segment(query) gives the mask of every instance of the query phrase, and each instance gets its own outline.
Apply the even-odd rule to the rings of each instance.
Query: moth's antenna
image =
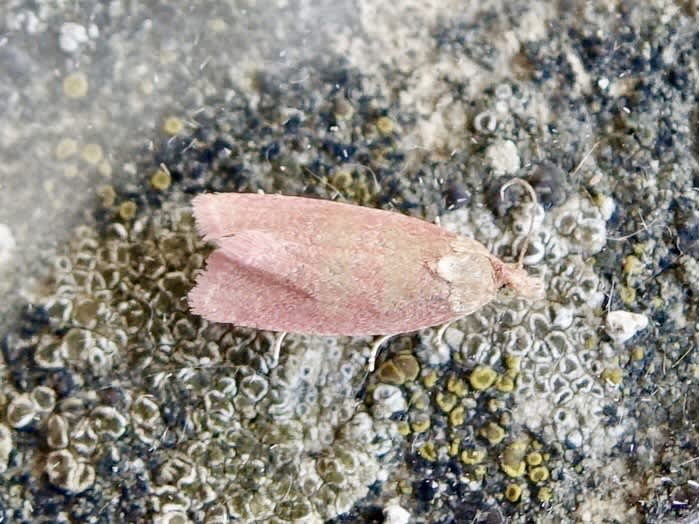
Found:
[[[531,185],[526,181],[520,178],[513,178],[503,185],[500,190],[500,198],[504,201],[506,190],[515,184],[518,184],[524,188],[529,194],[535,207],[538,205],[538,199],[535,191]],[[536,209],[535,209],[531,217],[529,229],[527,236],[518,256],[517,267],[521,268],[523,264],[523,259],[529,246],[533,234],[536,216]]]

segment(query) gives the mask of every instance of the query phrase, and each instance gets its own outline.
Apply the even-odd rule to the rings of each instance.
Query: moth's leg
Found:
[[[435,337],[436,343],[438,346],[442,344],[445,332],[452,323],[451,321],[444,324],[442,324],[437,332]]]
[[[270,368],[274,368],[278,365],[282,343],[288,332],[281,332],[276,334],[272,354],[272,358],[270,364]]]
[[[384,335],[372,345],[370,356],[367,364],[369,373],[375,371],[375,365],[377,357],[381,347],[384,343],[396,335]]]

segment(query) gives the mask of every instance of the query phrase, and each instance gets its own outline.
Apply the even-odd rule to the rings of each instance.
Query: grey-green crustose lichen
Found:
[[[3,449],[13,446],[11,428],[34,431],[43,442],[43,470],[49,483],[72,495],[94,488],[118,496],[119,487],[95,472],[106,461],[115,461],[116,468],[129,468],[146,482],[151,518],[164,522],[182,521],[223,522],[230,518],[250,522],[319,522],[349,510],[390,467],[395,431],[388,421],[373,418],[353,399],[364,372],[365,361],[360,352],[329,340],[293,337],[287,341],[279,365],[271,370],[266,359],[272,339],[251,330],[235,330],[229,326],[211,325],[188,314],[184,297],[207,249],[198,238],[187,211],[173,207],[132,223],[113,222],[100,234],[86,226],[79,229],[71,246],[55,261],[53,285],[44,302],[48,317],[47,326],[29,340],[35,386],[11,395],[4,410],[7,431],[1,433]],[[67,390],[40,384],[56,373],[68,377],[73,386]]]

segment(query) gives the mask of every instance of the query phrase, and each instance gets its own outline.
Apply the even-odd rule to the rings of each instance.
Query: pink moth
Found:
[[[321,335],[393,335],[447,323],[476,311],[494,299],[499,288],[508,287],[524,299],[535,300],[543,297],[543,283],[537,278],[529,276],[519,262],[514,264],[501,261],[475,240],[453,234],[431,223],[393,212],[322,200],[288,196],[241,193],[201,194],[192,201],[198,233],[217,246],[188,296],[191,311],[208,320],[265,330]],[[525,186],[535,198],[534,190],[520,179],[513,179]]]

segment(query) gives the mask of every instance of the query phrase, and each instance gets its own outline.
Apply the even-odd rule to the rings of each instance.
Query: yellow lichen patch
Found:
[[[106,208],[113,206],[115,202],[116,197],[116,193],[114,189],[111,185],[106,185],[98,188],[97,193],[101,200],[101,205]]]
[[[493,384],[497,378],[497,373],[490,367],[481,365],[474,368],[470,374],[469,381],[473,389],[480,391],[488,388],[493,385]]]
[[[487,473],[487,468],[485,465],[481,464],[474,467],[473,472],[474,476],[478,478],[480,478],[484,477]]]
[[[59,160],[64,160],[75,154],[77,151],[77,142],[74,140],[69,138],[65,138],[60,140],[55,149],[54,152],[55,157]]]
[[[431,422],[428,416],[423,418],[420,418],[412,422],[411,428],[414,433],[422,433],[426,431],[431,426]]]
[[[398,491],[403,494],[405,495],[409,495],[413,493],[412,483],[408,481],[403,479],[398,482]]]
[[[412,395],[410,399],[409,404],[415,409],[419,411],[423,411],[429,409],[430,403],[428,395],[421,391],[415,391]]]
[[[151,177],[150,182],[152,188],[158,191],[162,191],[168,189],[171,183],[171,176],[169,172],[163,169],[158,169],[160,170],[155,171]]]
[[[353,200],[362,203],[369,202],[372,196],[372,192],[369,185],[369,181],[367,177],[367,172],[359,171],[354,174],[346,170],[340,170],[329,176],[329,183],[330,187],[349,197]]]
[[[619,368],[606,368],[601,372],[600,378],[605,381],[614,385],[619,385],[622,381],[623,376],[622,375],[622,370]]]
[[[532,482],[537,483],[546,481],[549,477],[549,473],[548,469],[544,466],[539,466],[532,468],[529,472],[529,477]]]
[[[454,457],[458,455],[459,451],[459,439],[457,438],[453,438],[449,446],[448,452],[449,456]]]
[[[643,359],[645,355],[644,352],[643,348],[639,346],[636,346],[630,350],[630,358],[635,361],[639,361]]]
[[[534,451],[530,453],[526,456],[526,461],[529,466],[537,466],[541,464],[543,460],[541,453]]]
[[[628,305],[632,304],[636,298],[636,292],[634,288],[627,286],[619,286],[619,296],[622,301],[623,302]]]
[[[437,460],[437,453],[434,444],[429,442],[422,445],[418,450],[418,454],[424,459],[432,462]]]
[[[393,132],[394,128],[394,123],[390,118],[386,116],[381,116],[383,117],[378,118],[376,122],[376,127],[378,131],[382,134],[389,134]]]
[[[484,459],[486,455],[485,450],[478,448],[474,448],[472,449],[468,449],[461,452],[460,458],[463,463],[467,465],[472,465],[480,463]]]
[[[520,498],[522,494],[522,487],[517,484],[509,484],[506,488],[504,494],[506,499],[511,502],[517,502]]]
[[[501,463],[501,468],[505,474],[506,474],[510,477],[516,478],[521,476],[525,473],[526,467],[524,460],[519,462],[515,464],[505,463]]]
[[[452,426],[457,426],[463,424],[464,420],[464,410],[463,406],[456,406],[449,414],[449,421]]]
[[[538,500],[543,503],[549,503],[553,496],[553,493],[551,489],[547,487],[543,487],[538,490],[537,497]]]
[[[119,207],[118,213],[121,219],[126,220],[130,220],[135,216],[137,208],[136,204],[132,201],[124,201]]]
[[[506,411],[501,413],[498,420],[501,425],[505,427],[511,426],[512,422],[512,415],[508,412]]]
[[[515,371],[519,371],[521,361],[519,357],[512,355],[506,355],[503,361],[504,365],[507,370]]]
[[[623,261],[623,270],[626,274],[631,275],[638,274],[643,270],[644,266],[642,262],[634,255],[630,255],[625,257]]]
[[[459,397],[463,397],[466,395],[467,391],[466,383],[461,379],[454,375],[450,375],[447,381],[447,390],[452,393]]]
[[[84,73],[80,72],[68,74],[63,80],[62,87],[64,95],[69,98],[82,98],[88,93],[88,80]]]
[[[495,413],[503,407],[502,403],[497,399],[493,398],[487,401],[486,406],[487,410],[492,413]]]
[[[170,116],[165,119],[162,124],[161,129],[165,134],[171,136],[175,136],[183,130],[184,126],[183,121],[179,118],[174,116]]]
[[[342,191],[346,189],[351,186],[353,180],[350,172],[345,170],[341,170],[334,173],[330,178],[330,183],[335,187]]]
[[[435,400],[437,404],[444,413],[450,412],[455,406],[458,400],[456,396],[450,393],[440,392],[437,393]]]
[[[497,424],[493,422],[489,422],[481,427],[479,431],[480,436],[486,439],[492,445],[497,445],[504,439],[505,435],[505,431],[502,427]]]
[[[504,449],[503,454],[503,460],[507,462],[513,463],[517,463],[523,458],[527,448],[528,444],[525,440],[518,440],[511,443]]]
[[[595,349],[597,347],[598,343],[598,339],[596,335],[592,334],[585,334],[583,340],[583,345],[584,349],[589,350]]]
[[[396,428],[399,434],[403,436],[407,436],[411,433],[411,429],[409,424],[404,421],[402,421],[397,424],[397,428]]]
[[[81,159],[88,164],[93,166],[98,164],[102,160],[103,156],[103,152],[102,148],[99,144],[93,143],[89,143],[84,146],[81,151]]]
[[[522,439],[511,443],[504,449],[501,461],[501,469],[509,476],[514,477],[518,477],[523,475],[526,469],[526,465],[523,459],[524,455],[525,455],[528,443]]]
[[[422,379],[423,384],[427,389],[431,389],[436,383],[438,379],[438,376],[435,370],[431,370],[423,376]]]
[[[511,393],[514,389],[515,383],[513,378],[508,374],[500,375],[495,383],[495,388],[499,391],[506,393]]]

